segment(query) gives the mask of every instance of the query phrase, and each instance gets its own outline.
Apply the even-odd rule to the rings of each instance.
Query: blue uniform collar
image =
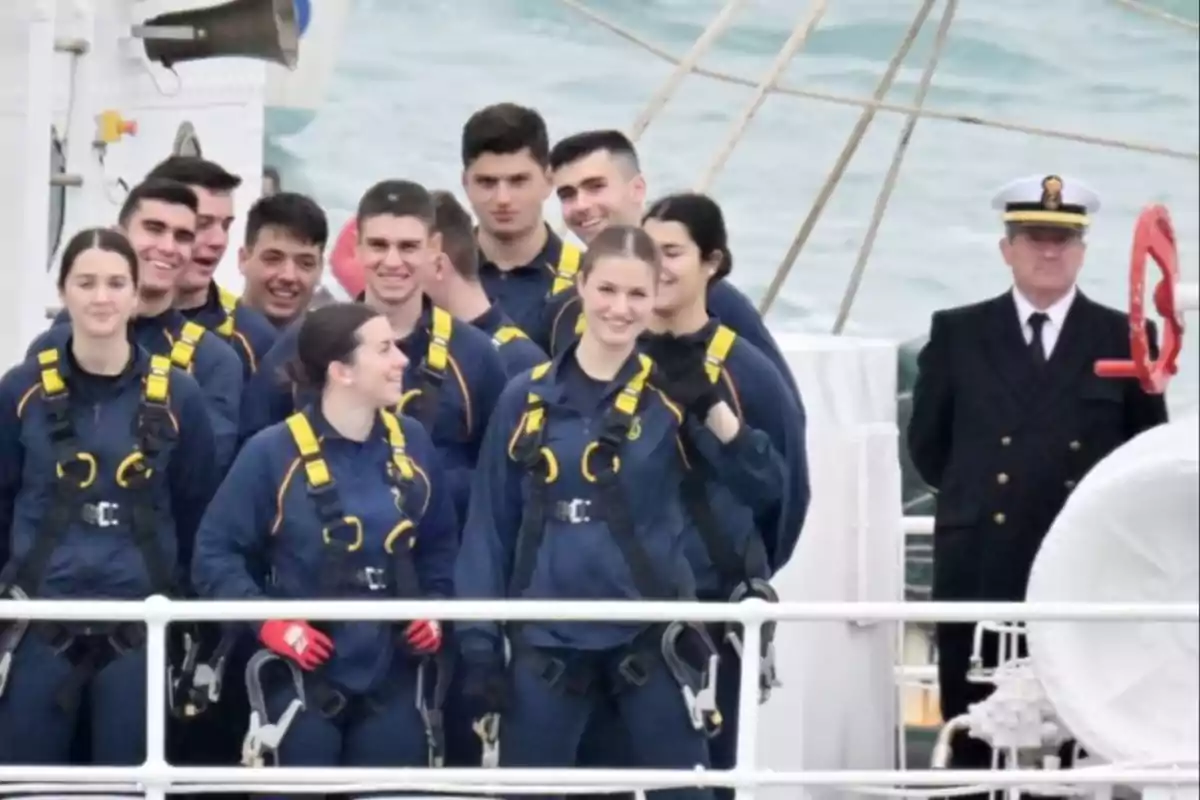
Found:
[[[499,306],[493,304],[483,314],[471,321],[472,326],[481,330],[489,335],[493,335],[502,327],[513,324],[511,320],[503,311]]]
[[[720,325],[720,320],[710,316],[707,322],[696,332],[676,337],[677,340],[690,344],[702,343],[707,344],[711,339]],[[672,336],[672,334],[664,334],[646,332],[639,337],[639,342],[643,345]]]
[[[318,440],[340,440],[349,441],[331,425],[321,410],[319,401],[306,405],[302,412],[309,421]],[[388,441],[388,432],[383,422],[381,415],[376,414],[375,421],[367,439],[363,442],[354,442],[354,444],[360,444],[364,445],[377,440]]]
[[[574,358],[578,342],[573,342],[550,362],[550,367],[545,374],[533,380],[529,391],[549,404],[561,402],[563,398],[564,384],[562,373],[563,368],[579,368]],[[639,353],[635,350],[626,360],[613,380],[609,382],[603,394],[606,402],[613,398],[637,373],[641,366]]]
[[[543,248],[529,263],[504,271],[509,272],[541,269],[554,274],[562,254],[563,240],[546,223],[547,239]],[[479,249],[480,266],[483,268],[499,270],[496,264],[486,257],[482,249]]]
[[[113,389],[122,389],[135,382],[139,382],[149,373],[150,358],[149,354],[139,346],[131,335],[129,339],[131,346],[131,357],[129,362],[112,383]],[[58,354],[57,368],[61,377],[69,386],[72,382],[72,375],[75,371],[76,362],[71,352],[71,345],[73,341],[72,335],[61,345],[57,348]]]
[[[181,329],[186,320],[183,314],[178,310],[171,308],[154,317],[137,317],[130,323],[135,335],[140,331],[150,329],[169,332],[173,334]]]

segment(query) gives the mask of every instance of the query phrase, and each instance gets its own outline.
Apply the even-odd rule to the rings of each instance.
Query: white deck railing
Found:
[[[145,601],[109,601],[33,600],[0,602],[0,619],[104,620],[147,623],[147,751],[144,765],[137,767],[0,766],[0,783],[22,784],[4,787],[5,793],[48,787],[114,791],[135,788],[152,800],[180,791],[237,791],[315,793],[393,790],[560,793],[564,791],[642,789],[692,785],[738,787],[740,798],[751,799],[756,788],[772,786],[931,787],[984,784],[989,786],[1072,785],[1194,786],[1200,783],[1200,771],[1194,768],[1152,769],[1119,766],[1067,771],[1011,771],[985,774],[967,771],[768,771],[757,768],[758,659],[763,621],[977,621],[1052,620],[1200,622],[1198,604],[962,603],[767,603],[755,599],[736,604],[551,601],[175,601],[153,596]],[[737,622],[745,625],[737,767],[732,771],[531,769],[199,768],[169,766],[165,759],[166,689],[166,624],[185,621],[252,621],[266,618],[288,618],[324,621],[419,619],[464,620],[557,620],[570,621],[665,622],[683,619],[706,622]]]

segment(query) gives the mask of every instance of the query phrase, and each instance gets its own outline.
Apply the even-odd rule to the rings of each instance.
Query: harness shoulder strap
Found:
[[[137,448],[117,468],[116,479],[119,486],[135,493],[131,509],[130,525],[132,537],[141,554],[154,592],[166,593],[175,588],[175,573],[158,542],[158,513],[149,482],[161,466],[158,462],[176,436],[176,429],[170,413],[170,379],[172,368],[171,358],[163,356],[152,356],[143,384],[137,419]]]
[[[43,396],[48,398],[65,394],[67,390],[66,385],[58,368],[59,354],[57,349],[46,349],[38,353],[37,358],[40,368],[40,383]]]
[[[231,338],[235,331],[235,322],[234,315],[239,302],[239,298],[231,292],[218,286],[218,300],[225,314],[225,318],[217,328],[215,332],[224,338]]]
[[[453,318],[446,310],[435,306],[432,311],[429,342],[426,357],[426,369],[443,377],[448,366],[449,360],[449,350],[453,328]]]
[[[724,325],[719,325],[710,340],[707,349],[705,359],[705,370],[710,380],[715,384],[720,378],[721,371],[732,347],[738,335],[731,329]]]
[[[501,347],[509,342],[520,339],[526,339],[530,338],[518,327],[509,325],[504,325],[498,329],[492,338],[494,343],[497,347]]]
[[[406,482],[415,479],[415,469],[411,459],[406,453],[406,443],[401,422],[393,413],[383,410],[381,416],[388,433],[389,442],[392,452],[391,467],[397,477]]]
[[[550,293],[551,297],[558,295],[574,286],[580,263],[582,254],[580,250],[570,243],[562,241],[559,258],[555,268],[555,276],[553,280]]]
[[[317,437],[304,413],[296,412],[287,418],[286,423],[304,465],[307,482],[311,490],[320,490],[333,486],[333,478],[324,459]]]
[[[170,353],[170,360],[173,365],[185,371],[191,371],[195,356],[196,348],[207,330],[198,323],[189,320],[182,326],[179,336],[172,346]]]

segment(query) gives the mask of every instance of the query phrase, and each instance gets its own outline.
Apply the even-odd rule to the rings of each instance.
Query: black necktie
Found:
[[[1043,367],[1047,362],[1047,355],[1043,338],[1043,329],[1049,318],[1045,312],[1034,312],[1028,317],[1028,322],[1032,330],[1032,336],[1030,348],[1035,364]]]

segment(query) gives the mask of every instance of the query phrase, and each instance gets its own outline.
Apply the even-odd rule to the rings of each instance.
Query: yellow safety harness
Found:
[[[559,258],[554,271],[554,276],[549,295],[554,297],[574,287],[581,260],[582,253],[579,249],[567,242],[562,241]]]
[[[529,338],[520,328],[510,325],[504,325],[499,328],[492,337],[493,344],[498,348],[516,340]]]
[[[420,368],[420,378],[417,386],[405,392],[399,406],[401,410],[420,421],[428,430],[432,430],[437,417],[440,392],[450,366],[450,349],[453,330],[453,317],[441,307],[433,306],[431,313],[429,332],[429,340],[424,361]],[[412,401],[418,403],[416,410],[410,410]]]
[[[190,373],[193,369],[194,359],[198,345],[207,331],[202,325],[193,321],[187,321],[183,325],[178,336],[172,344],[169,359],[171,364],[180,369]]]
[[[286,423],[304,467],[309,495],[312,499],[322,527],[322,540],[330,549],[331,569],[326,571],[322,591],[326,593],[344,593],[348,577],[352,584],[360,584],[358,572],[347,563],[349,554],[361,551],[364,545],[363,523],[359,517],[345,513],[335,480],[324,457],[319,440],[304,412],[297,412],[287,418]],[[403,502],[396,502],[403,517],[384,539],[384,551],[393,557],[391,580],[399,597],[415,597],[421,595],[415,569],[408,551],[415,545],[415,539],[410,535],[415,525],[403,512]],[[381,417],[387,430],[391,454],[387,467],[388,480],[402,500],[406,496],[416,475],[416,469],[406,451],[406,443],[400,420],[391,412],[381,411]],[[408,547],[396,547],[407,534],[409,538]]]
[[[219,303],[225,313],[225,318],[215,330],[217,334],[226,339],[231,339],[235,332],[235,312],[240,300],[237,296],[221,287],[217,287]]]
[[[620,449],[641,424],[637,417],[646,386],[653,370],[653,361],[640,353],[637,371],[621,389],[604,419],[598,437],[584,448],[581,456],[580,471],[585,480],[598,486],[600,495],[596,504],[630,567],[635,584],[644,598],[676,597],[677,591],[667,591],[636,536],[635,528],[618,476],[621,466]],[[532,483],[524,511],[509,588],[509,597],[520,597],[528,587],[545,534],[548,515],[559,510],[549,508],[547,489],[559,477],[560,465],[552,450],[545,445],[546,404],[538,393],[530,391],[527,396],[526,409],[510,443],[509,456],[532,474]],[[550,362],[533,368],[533,381],[541,380],[549,371]]]
[[[58,349],[48,349],[38,353],[41,395],[57,477],[46,504],[40,530],[25,558],[12,560],[0,576],[0,596],[13,586],[20,586],[31,596],[40,585],[44,571],[67,530],[77,519],[95,525],[115,525],[118,505],[88,502],[87,494],[97,481],[99,466],[96,456],[82,449],[71,416],[70,390],[62,375]],[[153,356],[144,380],[136,421],[137,440],[131,453],[118,464],[114,477],[119,488],[133,494],[128,522],[131,535],[143,558],[153,593],[167,593],[174,588],[174,571],[157,544],[157,510],[148,486],[153,475],[165,467],[164,461],[178,435],[170,409],[170,360],[161,356]]]

